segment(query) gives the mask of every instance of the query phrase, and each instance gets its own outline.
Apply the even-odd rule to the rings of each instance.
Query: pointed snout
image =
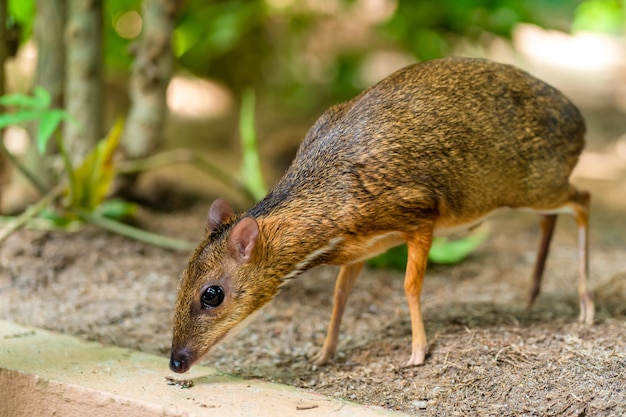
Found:
[[[192,362],[191,356],[188,349],[184,348],[179,350],[172,349],[170,361],[169,366],[170,370],[177,373],[183,373],[189,370]]]

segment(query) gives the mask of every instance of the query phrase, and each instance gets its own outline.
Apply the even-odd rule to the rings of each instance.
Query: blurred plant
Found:
[[[11,107],[17,107],[18,111],[14,113],[6,113],[0,114],[0,131],[12,125],[19,125],[26,122],[39,121],[35,139],[40,153],[44,153],[48,142],[63,120],[71,120],[70,116],[65,111],[58,109],[50,109],[51,98],[47,91],[40,87],[35,87],[33,96],[19,94],[7,95],[0,97],[0,106]],[[42,193],[46,192],[46,187],[15,158],[4,146],[4,142],[0,141],[0,145],[3,151],[7,156],[29,181]]]
[[[575,17],[572,23],[572,29],[578,31],[588,31],[604,33],[614,35],[623,35],[626,30],[626,3],[622,0],[585,0],[576,9]]]
[[[21,43],[30,38],[32,33],[35,11],[35,7],[34,0],[8,0],[8,19],[7,24],[9,28],[14,28],[19,38],[15,40]]]
[[[258,149],[256,133],[254,122],[255,95],[253,90],[249,88],[243,94],[241,107],[239,127],[242,152],[242,173],[243,183],[249,194],[256,200],[262,199],[267,194],[267,188],[263,180]]]
[[[524,2],[516,0],[503,0],[499,1],[487,0],[460,1],[456,0],[430,1],[398,0],[398,6],[396,11],[390,19],[381,26],[382,31],[387,37],[404,46],[422,60],[442,57],[448,53],[452,41],[461,37],[476,42],[485,33],[491,33],[507,39],[511,37],[513,29],[519,22],[531,22],[535,23],[539,21],[538,15]]]
[[[194,246],[189,242],[157,235],[127,225],[119,221],[133,216],[137,210],[137,205],[118,199],[107,199],[117,174],[142,171],[164,165],[183,162],[191,163],[228,185],[233,187],[252,201],[261,199],[267,192],[262,176],[254,123],[254,92],[248,89],[242,100],[240,123],[240,134],[242,146],[242,181],[237,180],[194,152],[183,150],[166,152],[143,159],[114,163],[114,156],[118,146],[123,126],[122,120],[118,120],[107,136],[92,149],[78,167],[74,167],[59,134],[57,144],[64,166],[64,177],[50,190],[43,185],[4,147],[4,142],[0,140],[2,150],[44,196],[17,218],[2,218],[6,228],[0,231],[0,242],[17,230],[30,222],[37,228],[79,228],[78,220],[96,225],[119,234],[149,243],[174,249],[189,249]],[[42,88],[36,87],[32,96],[17,94],[0,97],[0,105],[16,107],[17,112],[0,114],[0,130],[10,126],[32,121],[39,121],[36,141],[39,151],[43,154],[60,123],[65,120],[72,122],[72,118],[63,110],[50,108],[50,95]]]
[[[226,172],[197,152],[186,149],[178,149],[161,152],[144,158],[122,161],[118,165],[118,169],[121,174],[133,174],[171,164],[182,163],[190,164],[205,172],[220,182],[238,192],[250,203],[257,201],[264,197],[267,192],[267,188],[263,179],[255,127],[255,92],[249,87],[244,93],[242,98],[239,122],[239,132],[242,155],[239,178]]]
[[[576,7],[572,0],[445,0],[439,1],[381,0],[375,8],[368,1],[346,0],[331,0],[323,2],[281,2],[270,0],[238,0],[215,2],[189,0],[185,5],[174,33],[174,49],[179,65],[199,76],[218,79],[238,94],[243,91],[243,86],[253,85],[262,96],[272,95],[280,101],[283,112],[316,113],[330,103],[352,97],[363,88],[360,77],[370,55],[378,51],[393,51],[422,60],[440,57],[452,52],[459,41],[466,40],[476,45],[495,36],[509,40],[518,23],[533,23],[545,26],[560,24],[560,19],[549,17],[568,15]],[[388,12],[380,14],[380,8],[387,8]]]
[[[188,249],[192,245],[188,242],[157,235],[123,224],[118,221],[134,214],[137,208],[134,204],[118,200],[106,200],[117,172],[112,159],[118,145],[123,123],[118,121],[108,135],[96,145],[77,168],[73,167],[60,135],[57,134],[57,144],[64,163],[64,175],[52,189],[48,189],[36,180],[20,162],[7,150],[2,140],[2,150],[16,166],[44,195],[38,202],[28,208],[19,216],[7,220],[4,228],[0,232],[0,242],[36,217],[40,218],[35,222],[37,227],[58,228],[78,228],[78,220],[95,224],[101,227],[132,238],[175,249]],[[49,93],[37,86],[32,96],[17,94],[0,97],[0,105],[15,107],[17,111],[0,115],[0,129],[32,121],[38,121],[36,140],[38,150],[43,154],[62,121],[67,120],[72,122],[70,115],[64,110],[49,108],[51,99]]]
[[[519,23],[530,23],[567,29],[563,21],[573,17],[576,8],[575,29],[597,28],[615,33],[623,19],[623,0],[586,0],[581,3],[571,0],[454,0],[429,1],[395,0],[380,1],[378,6],[390,9],[381,21],[360,12],[371,2],[352,0],[330,0],[323,2],[281,2],[270,0],[235,0],[208,2],[204,0],[187,0],[182,4],[172,41],[178,66],[199,76],[219,79],[240,95],[249,84],[261,93],[260,86],[270,86],[273,93],[288,103],[287,109],[317,111],[319,107],[349,97],[362,88],[355,81],[368,54],[379,49],[406,52],[420,60],[435,58],[448,54],[459,40],[465,39],[478,44],[488,33],[508,40]],[[129,47],[136,39],[143,23],[141,15],[143,0],[106,0],[104,4],[107,20],[104,26],[105,64],[116,72],[129,70],[132,60]],[[22,42],[30,37],[35,9],[34,0],[9,0],[9,19],[21,27]],[[310,60],[316,61],[315,66],[331,65],[320,79],[301,73],[311,67]],[[319,37],[328,32],[328,27],[336,33],[339,42],[320,44]],[[344,43],[353,33],[346,21],[359,26],[358,37]],[[130,21],[138,28],[130,35],[122,29]]]

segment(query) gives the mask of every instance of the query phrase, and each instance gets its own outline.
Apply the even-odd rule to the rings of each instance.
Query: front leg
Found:
[[[428,259],[428,254],[432,243],[433,227],[432,226],[407,235],[408,257],[405,279],[404,284],[406,296],[410,311],[412,330],[412,349],[411,356],[405,366],[421,365],[424,362],[427,351],[427,341],[422,316],[420,299],[423,281]]]
[[[347,265],[343,265],[340,270],[337,278],[335,288],[333,309],[326,337],[322,349],[310,361],[317,365],[322,365],[328,362],[334,353],[337,345],[340,326],[347,299],[353,287],[357,277],[365,262],[358,262],[358,263]]]

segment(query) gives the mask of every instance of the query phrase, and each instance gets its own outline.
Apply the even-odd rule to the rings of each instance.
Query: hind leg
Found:
[[[592,324],[594,319],[594,304],[587,287],[587,283],[589,272],[589,245],[588,241],[589,223],[590,195],[587,191],[580,191],[571,185],[568,193],[560,196],[552,207],[535,208],[544,216],[541,223],[542,235],[537,261],[532,278],[532,287],[529,304],[533,302],[539,291],[543,272],[551,238],[556,221],[556,214],[561,213],[568,213],[573,214],[577,225],[578,233],[578,290],[580,309],[579,322],[586,324]]]
[[[580,308],[579,322],[589,325],[594,323],[594,304],[587,287],[587,281],[589,273],[589,245],[588,241],[589,223],[590,195],[587,191],[579,191],[572,187],[569,205],[573,210],[578,229],[578,250],[579,266],[578,289]]]
[[[546,214],[541,216],[541,239],[536,261],[532,277],[532,286],[530,296],[528,302],[528,308],[530,308],[539,294],[546,260],[549,250],[550,245],[557,218],[557,214]]]

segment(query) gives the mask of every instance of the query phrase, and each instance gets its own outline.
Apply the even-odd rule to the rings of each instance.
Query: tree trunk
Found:
[[[5,95],[5,62],[8,57],[9,52],[8,52],[6,24],[7,20],[7,8],[8,0],[0,0],[0,96]]]
[[[51,108],[63,108],[63,100],[65,73],[65,40],[63,34],[65,29],[66,7],[66,0],[36,0],[37,13],[35,17],[34,34],[38,52],[38,59],[34,85],[39,85],[49,92],[51,96]]]
[[[63,98],[65,74],[65,41],[64,36],[66,9],[66,0],[36,0],[37,10],[34,23],[34,37],[37,48],[37,65],[34,85],[40,86],[51,94],[51,108],[63,108]],[[30,172],[36,177],[41,184],[48,186],[49,179],[47,174],[47,169],[38,150],[36,142],[36,134],[39,123],[35,121],[28,125],[30,140],[29,147],[25,159],[25,163]],[[55,147],[54,141],[50,141],[49,149]]]
[[[174,27],[180,1],[176,0],[145,0],[143,8],[143,28],[139,43],[135,47],[135,54],[130,83],[130,90],[131,106],[123,137],[123,141],[127,156],[131,158],[142,157],[148,155],[160,144],[166,112],[166,90],[172,73],[173,63],[173,55],[171,45],[171,38]]]
[[[7,35],[6,37],[7,6],[8,0],[0,0],[0,96],[5,95],[5,62],[8,56]],[[0,152],[0,201],[2,201],[2,194],[3,186],[6,182],[7,168],[7,161],[3,153]],[[3,140],[3,132],[0,131],[0,140]]]
[[[64,127],[64,142],[70,154],[73,164],[79,163],[103,135],[102,95],[102,47],[103,29],[102,0],[68,0],[67,6],[66,47],[66,67],[65,98],[66,110],[76,119],[77,123],[65,122]]]

